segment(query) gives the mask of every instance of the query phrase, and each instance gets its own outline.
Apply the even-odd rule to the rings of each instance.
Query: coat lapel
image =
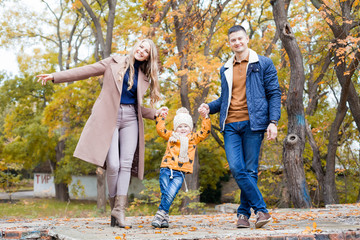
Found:
[[[122,87],[123,79],[119,80],[119,71],[124,67],[125,61],[125,57],[117,56],[113,56],[114,60],[118,63],[116,64],[112,64],[111,67],[112,72],[114,79],[116,85],[120,95],[121,95],[122,89]]]
[[[139,104],[141,105],[142,103],[142,99],[145,93],[148,88],[150,83],[148,79],[143,72],[139,69],[138,81],[137,98]]]

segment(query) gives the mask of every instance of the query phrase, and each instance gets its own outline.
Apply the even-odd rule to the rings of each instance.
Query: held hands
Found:
[[[208,115],[210,111],[209,106],[207,104],[203,103],[202,103],[198,109],[198,111],[203,118],[206,118]]]
[[[166,117],[168,114],[168,108],[166,107],[162,107],[157,110],[156,111],[156,116],[160,116],[160,115],[165,118],[166,118]]]
[[[46,85],[46,82],[54,79],[53,75],[51,74],[40,74],[35,77],[40,78],[36,81],[39,82],[41,81],[42,85]]]
[[[267,140],[274,140],[276,138],[277,134],[277,126],[275,124],[271,123],[268,125],[267,132]]]

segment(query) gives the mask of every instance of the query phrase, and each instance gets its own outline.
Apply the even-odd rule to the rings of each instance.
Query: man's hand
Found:
[[[210,110],[208,105],[204,103],[202,103],[198,109],[198,111],[203,118],[204,118],[209,114]]]
[[[268,126],[267,131],[267,140],[274,140],[277,136],[277,127],[274,123],[270,123]]]

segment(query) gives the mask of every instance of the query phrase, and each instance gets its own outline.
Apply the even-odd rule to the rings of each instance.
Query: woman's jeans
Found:
[[[237,212],[238,217],[241,213],[249,218],[251,214],[251,208],[253,208],[255,214],[259,211],[267,213],[266,205],[264,201],[261,193],[257,185],[258,177],[258,170],[259,154],[262,141],[264,137],[264,131],[251,131],[249,121],[242,121],[240,122],[229,123],[225,125],[224,136],[225,149],[228,163],[233,176],[238,185],[241,190],[240,198],[241,202]]]
[[[172,203],[181,187],[183,183],[184,179],[183,173],[180,171],[175,170],[171,170],[168,168],[161,168],[160,171],[160,175],[159,179],[161,192],[161,202],[158,210],[162,210],[169,214],[169,209]]]
[[[119,108],[116,126],[117,127],[114,131],[109,151],[106,160],[107,166],[106,173],[109,195],[111,197],[118,195],[127,195],[131,174],[132,163],[138,142],[138,123],[136,110],[134,105],[129,105],[121,104]]]

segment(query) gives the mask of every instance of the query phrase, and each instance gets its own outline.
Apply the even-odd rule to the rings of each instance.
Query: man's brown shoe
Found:
[[[238,220],[236,226],[238,228],[248,228],[250,227],[250,223],[249,222],[248,217],[247,217],[244,215],[240,214],[238,218]]]
[[[255,226],[256,228],[260,228],[272,220],[272,218],[270,214],[269,213],[259,212],[256,215],[256,221]]]

